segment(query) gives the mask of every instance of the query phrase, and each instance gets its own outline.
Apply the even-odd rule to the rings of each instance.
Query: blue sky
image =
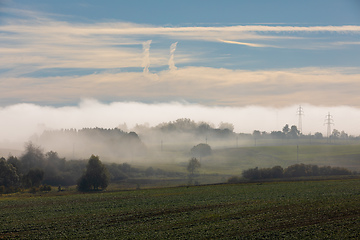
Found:
[[[345,107],[357,112],[360,106],[360,57],[360,2],[355,0],[285,1],[208,1],[97,1],[1,0],[0,5],[0,103],[3,112],[18,104],[33,104],[39,107],[51,107],[57,109],[80,105],[89,98],[105,104],[133,102],[143,104],[160,104],[178,103],[199,105],[208,108],[221,107],[234,109],[253,107],[280,109],[293,108],[301,104],[313,108],[321,108],[325,114],[332,108]],[[248,125],[247,131],[261,126]],[[263,128],[272,129],[275,124]],[[182,117],[173,115],[168,118]],[[319,126],[324,119],[319,119]],[[282,121],[297,121],[286,119]],[[344,122],[343,126],[350,125]]]
[[[23,102],[61,106],[76,103],[82,98],[94,98],[104,101],[124,101],[161,102],[182,100],[204,104],[242,106],[251,104],[262,105],[284,106],[296,103],[327,104],[316,99],[309,99],[305,92],[312,92],[316,95],[333,94],[330,89],[340,90],[336,79],[322,80],[310,84],[312,73],[317,78],[333,78],[334,74],[339,74],[347,79],[357,77],[359,62],[360,5],[358,1],[221,1],[110,1],[31,1],[15,1],[5,0],[2,5],[1,24],[2,65],[0,75],[7,89],[1,100],[1,105]],[[187,88],[181,81],[190,84],[192,89],[202,90],[206,84],[209,90],[202,95],[181,91]],[[285,98],[279,99],[279,88],[300,94],[297,102],[291,101],[294,95],[290,94]],[[336,93],[340,99],[330,101],[329,105],[348,104],[358,105],[355,101],[340,101],[342,94]],[[177,71],[169,72],[170,46],[177,43],[171,59]],[[128,85],[124,93],[111,91],[123,85],[127,83],[138,82],[137,87]],[[247,88],[246,99],[236,97],[232,91]],[[22,81],[29,87],[19,92],[18,84],[13,81]],[[39,87],[51,90],[50,96],[38,93]],[[194,70],[203,76],[190,77]],[[340,89],[345,95],[349,89],[345,86]],[[93,80],[94,76],[103,80],[102,84]],[[225,92],[211,98],[210,93]],[[350,87],[358,87],[357,83],[351,82]],[[273,101],[269,101],[264,95],[272,96]],[[149,41],[149,45],[145,51],[144,44]],[[252,78],[256,81],[236,79]],[[142,75],[145,65],[148,72]],[[222,79],[223,74],[228,75],[227,79]],[[162,92],[165,85],[169,91]],[[162,80],[162,85],[153,79]],[[119,83],[118,78],[127,79]],[[324,88],[329,88],[329,92],[323,92]],[[92,88],[101,90],[93,93]],[[148,94],[149,88],[154,94]],[[63,90],[54,91],[55,87]],[[315,90],[321,88],[321,93]]]
[[[270,1],[266,0],[244,1],[224,0],[220,3],[215,0],[185,0],[180,2],[172,1],[153,1],[139,0],[127,1],[105,0],[100,2],[96,0],[80,0],[74,1],[68,0],[60,1],[38,0],[30,2],[25,0],[21,1],[19,0],[15,1],[5,0],[2,6],[24,9],[28,9],[50,14],[57,14],[61,16],[73,18],[73,20],[85,22],[98,21],[107,21],[111,20],[131,22],[142,24],[146,23],[158,25],[187,25],[210,24],[224,24],[228,25],[247,24],[267,24],[271,23],[280,24],[327,25],[340,25],[355,24],[359,23],[360,19],[359,15],[360,5],[358,1],[354,0],[336,1],[338,0],[294,1],[280,0]]]

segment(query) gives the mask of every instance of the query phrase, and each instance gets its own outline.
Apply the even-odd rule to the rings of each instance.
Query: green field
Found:
[[[220,174],[225,176],[236,175],[241,175],[242,171],[247,169],[256,167],[263,168],[267,168],[279,165],[284,168],[299,163],[310,164],[322,166],[343,167],[352,171],[356,171],[360,172],[360,146],[356,141],[356,144],[340,144],[336,145],[330,144],[304,145],[292,145],[245,147],[221,148],[214,148],[211,156],[201,158],[201,163],[200,174]],[[143,159],[129,161],[129,163],[137,167],[151,167],[163,169],[167,171],[186,172],[186,165],[191,156],[189,153],[190,149],[186,151],[183,149],[178,150],[174,147],[171,151],[166,151],[150,154]]]
[[[54,192],[39,194],[20,193],[0,196],[0,239],[59,239],[64,238],[81,239],[215,239],[314,239],[360,239],[360,179],[341,180],[307,181],[254,184],[218,185],[149,189],[126,191],[115,191],[81,194],[73,192]]]

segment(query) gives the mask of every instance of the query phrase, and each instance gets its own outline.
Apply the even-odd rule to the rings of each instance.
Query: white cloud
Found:
[[[115,22],[80,24],[54,20],[57,16],[27,10],[7,9],[11,12],[18,12],[24,18],[6,18],[0,26],[0,43],[2,47],[0,57],[0,68],[6,69],[11,68],[18,68],[28,65],[35,69],[54,68],[114,68],[141,67],[141,45],[147,39],[161,39],[165,41],[182,40],[180,39],[212,42],[217,43],[221,35],[221,42],[253,47],[270,47],[316,49],[320,47],[325,48],[334,48],[333,43],[320,40],[318,33],[329,33],[339,35],[360,34],[360,26],[353,25],[343,26],[308,26],[304,27],[290,26],[247,25],[241,26],[201,27],[170,27],[143,25],[131,23]],[[151,56],[151,64],[155,67],[168,66],[168,57],[163,53],[168,45],[164,44],[161,49],[152,49]],[[186,56],[177,55],[177,62],[195,62],[202,52]],[[335,44],[342,45],[356,45],[357,41],[337,41]],[[308,35],[300,35],[296,33],[308,33]]]
[[[287,106],[299,103],[308,103],[314,105],[334,106],[345,105],[360,107],[360,97],[356,89],[360,89],[360,69],[348,68],[304,68],[294,69],[249,71],[211,68],[205,67],[183,67],[171,71],[165,70],[155,73],[129,72],[101,73],[81,76],[51,77],[35,78],[37,77],[4,78],[0,84],[0,92],[3,104],[5,100],[21,102],[34,102],[52,104],[59,104],[77,101],[81,98],[94,98],[102,100],[116,99],[148,101],[171,101],[183,99],[188,101],[201,103],[205,105],[217,105],[240,106],[252,105],[275,106]]]
[[[180,52],[176,52],[176,67],[174,59],[177,41],[184,40],[204,42],[225,43],[254,47],[295,47],[302,45],[310,49],[320,45],[332,47],[336,44],[341,45],[357,45],[358,41],[340,41],[343,35],[357,36],[360,32],[360,26],[309,26],[305,27],[256,25],[211,27],[166,27],[117,22],[80,24],[54,20],[57,17],[26,10],[24,19],[5,19],[0,27],[0,78],[0,90],[2,106],[14,102],[34,102],[52,104],[64,104],[77,102],[81,98],[94,98],[108,101],[112,99],[153,102],[162,102],[184,100],[210,105],[245,106],[249,105],[278,106],[283,107],[300,103],[307,103],[318,106],[322,105],[331,106],[345,105],[360,107],[360,98],[356,90],[360,88],[360,72],[358,68],[300,68],[250,71],[205,67],[191,67],[192,63],[198,63],[206,60],[216,62],[216,58],[213,59],[196,49],[182,48]],[[39,77],[24,75],[38,70],[57,69],[62,68],[104,70],[90,75],[81,73],[70,76],[54,77]],[[335,41],[324,40],[319,33],[330,33],[339,37]],[[150,59],[152,68],[161,69],[149,74]],[[140,68],[135,71],[122,70],[122,68]],[[142,67],[146,75],[139,71]],[[170,55],[168,46],[171,42]],[[168,65],[170,70],[164,70]]]

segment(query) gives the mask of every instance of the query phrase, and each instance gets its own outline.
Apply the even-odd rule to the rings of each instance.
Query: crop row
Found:
[[[255,184],[221,185],[140,190],[66,195],[62,196],[14,197],[0,197],[0,238],[42,238],[46,239],[67,238],[126,238],[195,238],[199,239],[212,238],[229,238],[233,237],[242,238],[275,238],[288,236],[305,238],[311,236],[322,238],[329,236],[335,238],[360,236],[360,231],[357,226],[360,219],[360,180],[349,180],[324,181],[310,182],[290,182]]]

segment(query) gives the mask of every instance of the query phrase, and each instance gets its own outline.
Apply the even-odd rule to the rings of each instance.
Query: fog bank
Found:
[[[228,107],[220,106],[212,107],[184,102],[156,103],[122,102],[102,103],[93,99],[84,99],[76,106],[52,107],[25,103],[12,105],[0,108],[1,117],[0,121],[1,133],[0,140],[3,147],[13,142],[22,142],[27,141],[35,134],[40,135],[45,130],[95,128],[93,127],[108,128],[114,128],[118,127],[125,131],[130,131],[138,124],[145,124],[150,127],[158,125],[159,123],[173,121],[180,118],[188,118],[197,122],[203,121],[218,126],[223,122],[232,123],[234,127],[234,132],[241,133],[251,133],[255,130],[271,132],[281,130],[285,124],[298,125],[297,109],[300,105],[295,105],[282,108],[273,108],[256,106],[240,107]],[[302,118],[302,126],[303,134],[321,132],[326,136],[325,116],[329,113],[333,116],[334,124],[331,128],[343,131],[351,135],[359,135],[360,131],[358,120],[360,116],[360,109],[342,106],[334,107],[325,107],[302,104],[304,114]]]

